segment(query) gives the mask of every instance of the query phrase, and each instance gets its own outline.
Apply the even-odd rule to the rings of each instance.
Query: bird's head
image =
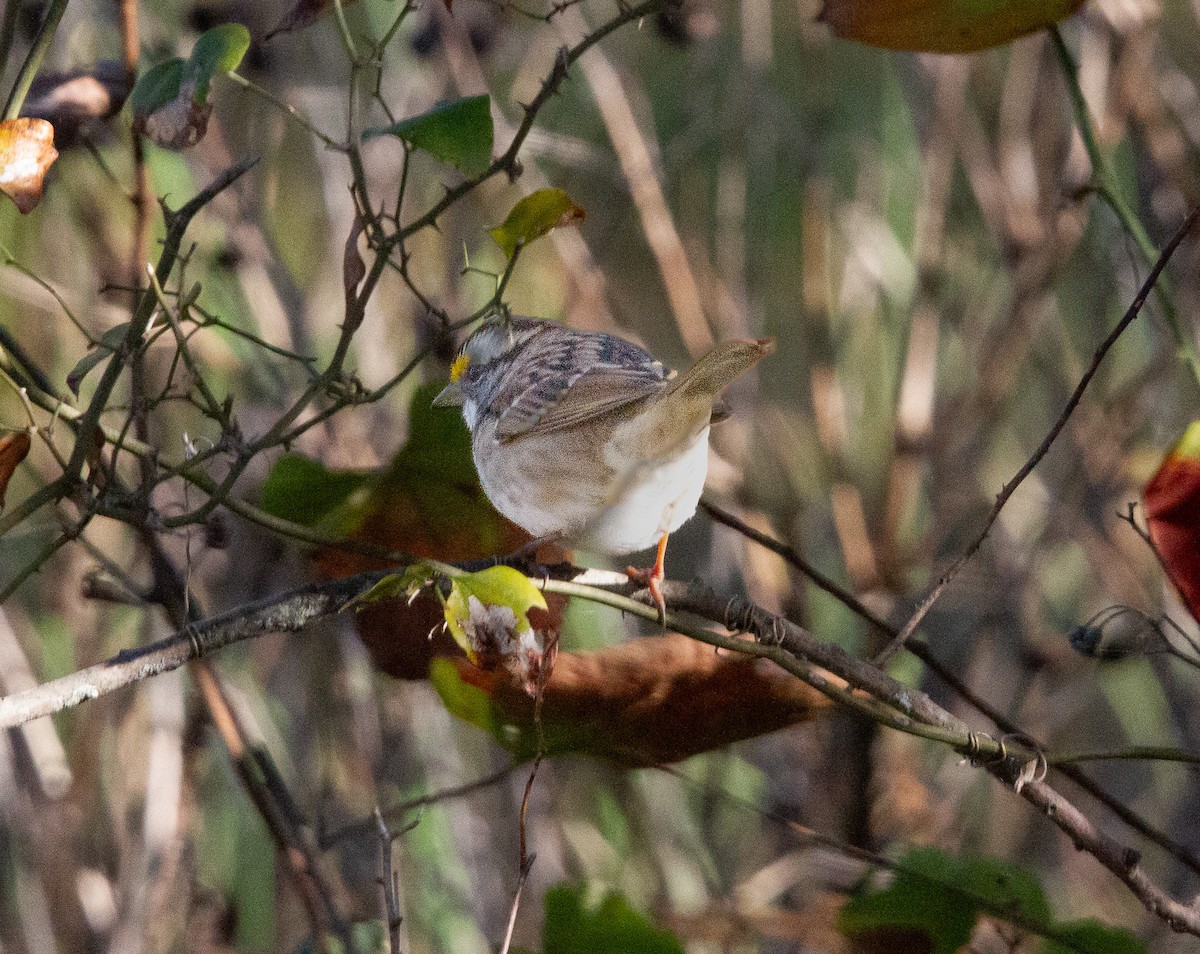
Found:
[[[525,318],[504,318],[489,321],[482,325],[465,341],[450,368],[450,382],[432,402],[435,407],[461,407],[468,427],[473,431],[478,420],[480,409],[489,405],[504,374],[511,366],[511,360],[544,326],[543,322]]]

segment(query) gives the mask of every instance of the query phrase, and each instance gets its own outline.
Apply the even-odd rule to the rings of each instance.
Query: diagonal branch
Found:
[[[304,588],[234,609],[191,626],[157,642],[136,649],[124,650],[108,660],[27,691],[0,698],[0,728],[20,725],[32,719],[62,711],[152,676],[178,668],[188,661],[241,641],[273,632],[299,632],[313,620],[338,612],[349,600],[363,592],[384,576],[386,572],[373,572]]]
[[[759,545],[778,555],[822,590],[836,599],[861,618],[892,638],[898,635],[899,629],[876,615],[852,593],[848,592],[810,563],[795,548],[760,531],[709,501],[702,500],[700,506],[714,521],[735,530]],[[1200,856],[1152,824],[1104,788],[1079,766],[1060,756],[1051,761],[1051,767],[1101,803],[1135,831],[1161,848],[1195,873],[1200,874]],[[1033,736],[977,693],[943,663],[923,640],[909,639],[905,648],[919,659],[936,676],[1004,733],[1021,736],[1038,742]]]
[[[875,659],[876,664],[882,664],[908,641],[945,590],[982,546],[1008,500],[1045,456],[1067,423],[1107,354],[1127,328],[1137,318],[1171,257],[1200,217],[1200,205],[1189,213],[1162,251],[1125,314],[1109,333],[1094,354],[1090,363],[1055,422],[1033,454],[1000,491],[980,531],[964,551],[943,573],[900,631]]]

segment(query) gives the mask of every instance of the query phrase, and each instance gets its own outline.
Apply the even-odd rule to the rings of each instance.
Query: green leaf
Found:
[[[490,696],[485,690],[463,679],[452,661],[444,657],[436,657],[430,662],[429,677],[431,683],[447,710],[453,715],[491,734],[503,743],[504,738],[496,719]]]
[[[931,954],[952,954],[969,941],[978,914],[976,906],[962,894],[942,889],[937,885],[952,884],[961,873],[955,860],[935,849],[916,849],[907,854],[902,862],[903,870],[897,873],[888,887],[878,892],[850,899],[839,912],[838,929],[849,937],[880,932],[889,933],[897,929],[915,932],[928,940]]]
[[[1003,917],[1005,913],[1038,924],[1052,923],[1052,914],[1040,883],[1029,873],[1015,864],[994,858],[980,857],[957,863],[960,870],[952,883],[967,893],[979,899],[985,910]]]
[[[616,893],[609,894],[598,905],[590,906],[585,902],[585,888],[559,885],[547,890],[545,897],[545,918],[543,928],[543,954],[683,954],[685,948],[671,932],[657,927],[632,907],[624,897]]]
[[[1043,954],[1145,954],[1146,946],[1130,932],[1123,929],[1110,927],[1092,919],[1088,919],[1056,925],[1053,938],[1043,948]]]
[[[82,357],[67,375],[66,384],[77,397],[83,380],[88,373],[112,355],[121,345],[128,333],[129,322],[124,322],[109,329],[103,334],[99,343]]]
[[[139,78],[130,95],[129,102],[135,116],[148,116],[177,97],[179,93],[185,69],[185,63],[182,59],[174,58],[154,66]]]
[[[478,572],[454,578],[450,595],[445,602],[445,619],[454,638],[473,660],[484,646],[480,642],[498,638],[501,642],[498,651],[503,655],[524,638],[532,634],[532,626],[526,613],[533,608],[547,609],[547,604],[542,593],[525,574],[509,566],[495,566]],[[496,609],[509,610],[509,615],[494,613]]]
[[[404,521],[419,527],[426,546],[419,540],[397,541],[396,546],[409,552],[474,555],[498,552],[510,535],[507,525],[492,507],[480,487],[473,460],[470,434],[460,413],[432,407],[432,401],[445,382],[430,382],[416,389],[410,402],[408,439],[394,456],[378,487],[376,497],[384,507],[390,507],[389,501],[402,501],[406,512],[393,514],[393,522]],[[439,548],[430,550],[428,544],[437,541]]]
[[[416,148],[428,152],[440,160],[454,165],[465,175],[474,176],[484,172],[491,163],[494,131],[490,108],[490,97],[486,94],[444,103],[418,116],[407,119],[384,128],[365,131],[364,137],[394,135]]]
[[[214,75],[236,69],[249,49],[251,38],[246,27],[238,23],[227,23],[208,29],[196,42],[184,73],[182,83],[195,83],[194,101],[201,104],[206,102],[211,79]]]
[[[514,205],[503,223],[489,230],[489,234],[505,253],[508,258],[512,257],[518,247],[526,245],[557,227],[573,224],[585,218],[586,212],[572,200],[563,189],[550,188],[538,190],[523,198]]]
[[[425,563],[417,563],[409,566],[403,572],[387,575],[363,594],[350,601],[343,609],[352,607],[359,608],[367,604],[389,599],[414,596],[431,583],[433,573]]]
[[[317,461],[295,453],[281,456],[272,468],[262,488],[261,506],[268,513],[308,527],[336,528],[343,533],[357,522],[355,493],[378,479],[374,473],[366,471],[330,471]]]
[[[201,105],[206,102],[211,78],[217,73],[235,69],[240,63],[249,47],[250,35],[244,25],[233,23],[218,26],[206,31],[197,41],[188,60],[172,58],[151,68],[139,78],[130,95],[129,101],[134,116],[145,118],[177,98],[186,83],[194,87],[191,94],[194,102]]]
[[[394,458],[392,469],[405,472],[418,472],[426,479],[448,483],[475,482],[475,472],[470,434],[460,413],[432,406],[433,399],[445,385],[445,381],[435,381],[421,385],[414,394],[409,410],[409,432],[407,441]]]
[[[1047,939],[1045,954],[1144,954],[1144,948],[1130,933],[1091,921],[1056,924],[1040,883],[1019,865],[991,858],[959,860],[933,848],[912,849],[899,864],[899,869],[886,889],[849,900],[839,913],[838,929],[849,936],[878,935],[877,939],[895,945],[898,935],[919,934],[933,954],[952,954],[968,942],[980,913],[1011,922],[1020,929]]]

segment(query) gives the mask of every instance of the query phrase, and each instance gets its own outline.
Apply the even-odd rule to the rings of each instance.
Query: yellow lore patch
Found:
[[[470,363],[470,358],[465,354],[461,354],[454,359],[450,369],[450,381],[457,382],[462,375],[467,369]]]

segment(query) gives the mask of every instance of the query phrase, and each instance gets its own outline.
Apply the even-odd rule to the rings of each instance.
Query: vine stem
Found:
[[[49,48],[69,0],[53,0],[39,28],[38,33],[15,81],[6,103],[3,118],[7,120],[17,118],[34,79]],[[15,6],[18,0],[8,0],[8,6]]]
[[[899,632],[875,658],[876,665],[882,665],[912,637],[927,614],[945,590],[982,546],[1007,502],[1046,455],[1074,412],[1107,354],[1128,327],[1139,315],[1173,254],[1200,218],[1200,205],[1190,211],[1171,239],[1157,255],[1153,266],[1121,320],[1115,325],[1094,353],[1088,368],[1078,382],[1059,415],[1035,451],[1000,491],[980,531],[968,546],[940,577]]]
[[[1158,252],[1143,224],[1125,197],[1113,170],[1100,148],[1093,121],[1078,78],[1078,68],[1056,24],[1048,28],[1054,50],[1065,80],[1077,126],[1091,165],[1094,189],[1113,212],[1124,229],[1133,240],[1147,263],[1153,265],[1158,257]],[[1194,341],[1183,326],[1174,305],[1169,281],[1164,278],[1157,290],[1157,296],[1163,310],[1163,316],[1175,340],[1178,355],[1190,371],[1195,382],[1200,388],[1200,359]]]

